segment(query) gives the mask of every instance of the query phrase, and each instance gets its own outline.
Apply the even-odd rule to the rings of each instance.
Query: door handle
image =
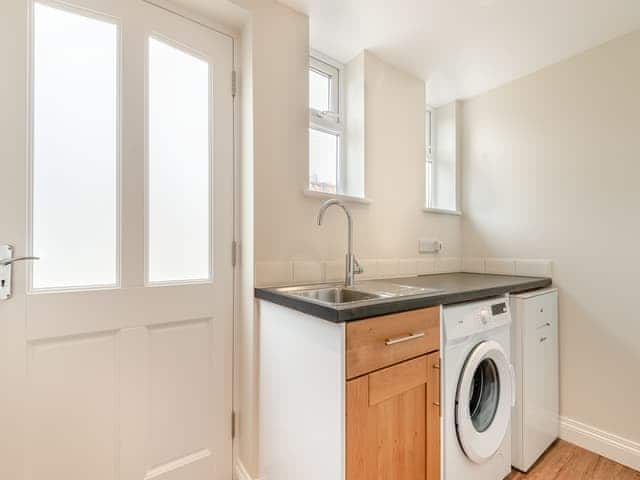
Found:
[[[10,245],[0,245],[0,300],[8,300],[12,295],[12,265],[17,262],[32,260],[39,260],[39,257],[31,256],[13,257],[14,248]]]
[[[26,256],[22,257],[11,258],[0,260],[0,266],[7,266],[19,261],[34,260],[39,260],[40,258],[41,257],[33,256]]]

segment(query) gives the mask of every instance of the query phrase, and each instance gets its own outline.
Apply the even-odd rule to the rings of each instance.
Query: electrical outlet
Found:
[[[435,239],[427,239],[423,238],[419,240],[419,253],[436,253],[442,250],[443,244],[441,240]]]

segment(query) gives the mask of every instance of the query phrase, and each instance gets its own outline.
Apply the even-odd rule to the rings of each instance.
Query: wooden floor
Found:
[[[632,470],[619,464],[569,443],[560,440],[537,462],[527,475],[516,471],[509,476],[507,480],[640,480],[640,472]]]

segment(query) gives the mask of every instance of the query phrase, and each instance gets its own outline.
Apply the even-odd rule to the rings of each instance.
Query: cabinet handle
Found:
[[[402,337],[392,338],[385,340],[385,345],[389,346],[400,343],[420,338],[425,336],[425,332],[420,332],[411,334]]]
[[[433,402],[433,406],[435,406],[440,407],[440,403],[438,402]]]
[[[432,368],[436,369],[440,369],[440,364],[438,363],[434,364],[433,364]]]
[[[543,337],[539,339],[541,340],[540,341],[541,343],[547,340],[549,338],[547,337]]]

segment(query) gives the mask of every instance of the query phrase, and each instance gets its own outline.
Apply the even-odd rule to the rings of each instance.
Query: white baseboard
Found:
[[[574,444],[603,456],[640,472],[640,443],[635,442],[607,432],[566,417],[561,417],[560,432],[560,438]]]
[[[237,480],[261,480],[259,479],[255,479],[249,475],[249,474],[244,466],[241,461],[236,461],[234,472],[234,479]]]

